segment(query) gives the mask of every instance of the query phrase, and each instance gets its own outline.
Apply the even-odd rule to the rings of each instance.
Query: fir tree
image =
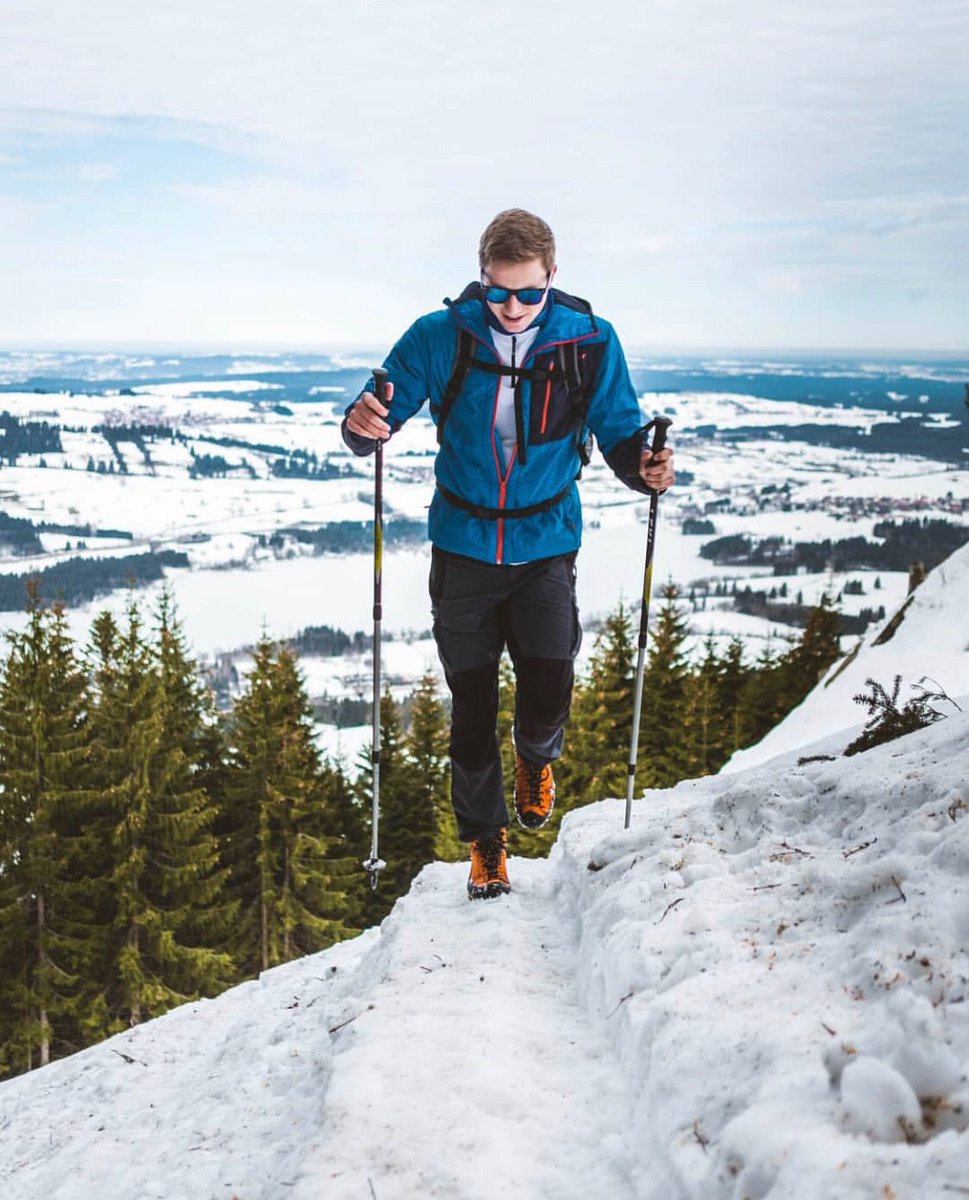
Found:
[[[841,625],[841,616],[827,594],[823,594],[818,604],[810,611],[804,631],[799,641],[790,651],[785,660],[788,708],[793,708],[811,691],[831,665],[836,661],[840,654],[839,634]]]
[[[721,708],[721,678],[724,668],[716,653],[716,647],[712,637],[708,637],[705,643],[703,660],[689,673],[687,683],[684,734],[687,774],[693,778],[714,773],[725,760],[725,737],[726,725]]]
[[[369,853],[369,838],[364,814],[342,764],[332,762],[324,756],[321,763],[320,794],[327,842],[326,869],[331,885],[330,906],[339,904],[344,931],[342,936],[350,936],[365,927],[370,894],[369,879],[362,866]]]
[[[230,770],[226,793],[226,857],[230,867],[232,894],[241,907],[236,936],[236,953],[245,973],[255,973],[299,955],[325,948],[351,931],[343,920],[349,915],[345,892],[338,888],[325,827],[326,792],[319,753],[314,742],[311,710],[293,652],[262,637],[244,691],[233,708],[230,732]]]
[[[156,644],[146,642],[137,605],[129,605],[125,631],[119,631],[108,613],[95,620],[92,650],[96,702],[92,716],[104,802],[102,822],[106,850],[113,864],[113,892],[108,952],[110,1030],[141,1021],[188,999],[216,994],[234,977],[226,945],[232,913],[223,896],[225,873],[220,867],[213,829],[215,810],[195,777],[200,759],[205,703],[193,661],[186,654],[180,630],[164,598],[158,613],[160,625]]]
[[[85,799],[89,752],[87,720],[87,685],[70,640],[62,608],[43,609],[32,592],[26,630],[9,636],[10,649],[0,675],[0,1008],[2,1012],[0,1069],[11,1072],[46,1064],[57,1053],[78,1048],[97,1019],[97,991],[93,967],[96,957],[96,913],[91,903],[81,811]]]
[[[750,673],[750,669],[744,662],[743,642],[734,636],[728,644],[725,655],[721,660],[717,683],[716,701],[720,717],[723,758],[717,769],[743,744],[741,701],[744,684]]]
[[[678,604],[678,593],[674,585],[669,584],[662,590],[662,606],[650,626],[647,664],[644,676],[637,779],[637,787],[668,787],[688,776],[687,729],[687,689],[689,670],[686,648],[687,622]]]
[[[414,764],[407,754],[399,708],[389,691],[385,691],[380,703],[381,747],[379,786],[379,855],[388,865],[379,874],[377,887],[372,891],[367,908],[370,921],[379,920],[388,913],[395,900],[406,893],[415,875],[434,858],[435,814],[426,792],[423,797]],[[372,809],[373,769],[369,749],[365,754],[357,781],[357,794],[369,817]]]
[[[746,746],[756,743],[775,725],[788,710],[786,673],[783,659],[775,654],[772,640],[768,638],[754,665],[741,686],[738,707],[739,746]]]
[[[436,677],[429,673],[424,675],[413,698],[406,749],[415,771],[414,805],[422,811],[427,807],[433,812],[435,857],[445,861],[458,861],[465,857],[465,848],[458,838],[450,800],[449,733],[447,711],[439,696]]]
[[[563,788],[579,803],[625,795],[629,746],[631,735],[636,654],[628,615],[622,602],[607,618],[595,639],[586,677],[577,686],[568,736],[567,749],[560,774]]]

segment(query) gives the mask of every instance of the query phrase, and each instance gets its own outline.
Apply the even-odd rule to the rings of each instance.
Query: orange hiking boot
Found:
[[[493,898],[510,892],[511,888],[507,872],[506,849],[507,827],[500,827],[470,842],[471,868],[467,886],[469,899]]]
[[[555,787],[551,763],[540,766],[530,763],[516,751],[515,807],[519,823],[526,828],[534,830],[543,826],[548,820],[554,807]]]

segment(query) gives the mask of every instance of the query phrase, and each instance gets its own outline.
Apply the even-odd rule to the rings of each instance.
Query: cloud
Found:
[[[564,284],[607,296],[608,308],[644,323],[642,273],[649,277],[651,325],[662,339],[665,307],[703,316],[697,339],[711,343],[736,330],[750,295],[752,327],[760,279],[780,281],[774,292],[791,295],[790,320],[812,320],[802,298],[838,301],[838,278],[854,287],[851,312],[876,313],[886,302],[874,283],[866,294],[860,279],[937,275],[951,282],[964,252],[969,169],[966,72],[939,68],[969,53],[969,9],[946,0],[787,1],[610,0],[593,13],[578,0],[548,6],[503,0],[456,10],[450,0],[366,0],[358,5],[296,0],[276,9],[260,0],[169,0],[154,9],[93,0],[82,7],[55,0],[39,16],[32,0],[5,0],[5,37],[0,44],[0,155],[0,174],[47,171],[64,224],[41,230],[64,254],[83,237],[92,250],[120,242],[141,251],[150,234],[159,269],[185,255],[202,273],[230,269],[233,238],[248,251],[255,289],[286,271],[347,281],[378,271],[401,284],[380,290],[361,318],[385,329],[421,296],[460,286],[470,272],[479,229],[495,210],[515,202],[542,212],[558,231]],[[969,284],[946,298],[940,328],[958,329],[969,300]],[[109,198],[109,224],[69,184]]]

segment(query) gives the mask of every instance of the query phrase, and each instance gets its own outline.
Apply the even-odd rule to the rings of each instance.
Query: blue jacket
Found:
[[[648,490],[637,474],[645,427],[621,347],[612,326],[593,314],[587,303],[552,289],[530,352],[519,367],[552,369],[547,381],[523,379],[519,389],[522,438],[507,468],[493,429],[500,376],[478,368],[469,369],[440,433],[440,448],[435,461],[436,491],[428,515],[430,541],[443,549],[493,563],[521,563],[577,550],[581,541],[581,507],[576,480],[582,467],[580,448],[590,430],[611,467],[624,484],[645,494]],[[459,326],[473,336],[475,357],[499,364],[478,283],[470,285],[456,301],[445,301],[446,308],[419,318],[395,345],[384,363],[394,390],[388,418],[393,435],[429,399],[431,419],[438,425],[442,401],[454,364]],[[576,342],[588,399],[583,421],[571,400],[559,366],[559,345]],[[373,453],[374,441],[349,432],[344,421],[343,438],[356,454]],[[546,509],[519,517],[498,515],[558,498]],[[475,515],[452,498],[492,511],[488,516]],[[364,390],[374,391],[372,378]]]

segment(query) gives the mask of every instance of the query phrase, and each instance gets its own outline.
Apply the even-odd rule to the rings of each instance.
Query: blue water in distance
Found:
[[[945,413],[961,419],[966,415],[969,357],[914,358],[867,356],[746,356],[650,355],[630,354],[629,363],[634,385],[639,393],[724,392],[824,406],[861,407],[897,414]],[[370,362],[380,362],[381,353],[337,355],[301,353],[262,354],[96,353],[45,351],[0,351],[0,393],[12,391],[112,393],[146,385],[193,381],[202,395],[276,403],[333,402],[335,408],[344,408],[368,380]],[[225,381],[242,379],[277,385],[273,389],[227,390]]]

